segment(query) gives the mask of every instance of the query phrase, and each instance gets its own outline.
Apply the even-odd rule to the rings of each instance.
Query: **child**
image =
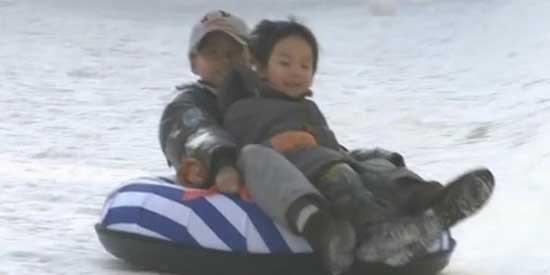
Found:
[[[224,126],[236,139],[237,145],[241,147],[251,144],[263,144],[281,153],[301,171],[328,200],[335,215],[350,222],[360,238],[361,243],[357,251],[357,257],[364,261],[385,261],[396,253],[406,261],[415,256],[413,251],[406,251],[403,256],[402,250],[417,242],[425,245],[443,231],[480,209],[490,196],[493,186],[493,177],[487,169],[479,169],[465,174],[444,188],[438,184],[425,182],[411,172],[407,176],[395,180],[413,181],[424,185],[415,191],[431,190],[431,196],[424,199],[430,202],[423,203],[420,215],[397,219],[398,211],[411,205],[407,202],[393,201],[391,196],[379,196],[367,188],[375,183],[362,181],[369,178],[358,175],[358,171],[368,173],[370,168],[350,158],[342,149],[316,104],[306,97],[313,95],[310,89],[317,68],[318,46],[315,37],[307,27],[293,21],[272,21],[264,20],[258,24],[252,33],[249,45],[253,57],[257,75],[246,68],[240,68],[233,72],[219,95],[220,108],[224,113]],[[308,238],[308,234],[295,226],[294,231]],[[290,217],[291,228],[294,223]],[[346,269],[344,265],[339,273]]]
[[[216,96],[223,80],[234,66],[248,64],[248,53],[247,46],[248,28],[245,22],[241,19],[224,11],[216,10],[207,13],[192,29],[188,54],[192,72],[200,77],[197,82],[177,87],[180,93],[165,109],[160,122],[159,137],[162,149],[169,164],[175,168],[180,183],[197,187],[206,188],[214,184],[223,192],[232,192],[240,179],[239,173],[234,165],[236,157],[236,148],[233,138],[221,127],[221,113],[217,110]]]
[[[182,92],[164,109],[160,124],[159,137],[162,149],[170,165],[175,166],[179,183],[202,188],[217,187],[221,192],[235,193],[239,187],[240,175],[236,168],[237,148],[233,137],[222,126],[222,116],[216,101],[223,78],[234,67],[238,65],[247,66],[248,59],[246,44],[247,28],[242,20],[226,12],[220,11],[211,11],[192,28],[189,55],[192,71],[201,78],[198,82],[177,88]],[[331,265],[329,269],[340,270],[339,266],[349,266],[353,258],[355,236],[348,224],[334,219],[325,211],[318,210],[325,204],[321,195],[304,179],[300,172],[277,153],[251,149],[241,153],[242,159],[253,160],[245,171],[247,176],[261,174],[248,180],[248,186],[253,188],[255,183],[262,184],[270,184],[269,180],[263,178],[265,170],[274,172],[276,167],[282,171],[269,177],[273,182],[293,188],[292,196],[285,196],[285,201],[277,203],[277,207],[261,208],[280,224],[287,225],[286,213],[295,213],[300,221],[300,227],[309,237],[310,242],[327,244],[315,246],[317,250]],[[254,200],[259,204],[272,202],[270,196],[259,196]],[[308,233],[322,226],[323,230]],[[257,162],[261,157],[266,163]]]

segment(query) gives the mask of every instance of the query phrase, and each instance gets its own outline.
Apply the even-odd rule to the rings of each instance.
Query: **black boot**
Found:
[[[403,253],[412,257],[414,253],[405,251],[409,247],[416,247],[413,243],[427,246],[440,236],[442,232],[477,212],[487,203],[494,189],[494,177],[489,170],[482,168],[465,173],[451,182],[443,189],[427,211],[418,216],[405,217],[372,226],[368,229],[372,238],[361,244],[357,251],[357,257],[363,261],[370,262],[382,262],[392,255]]]
[[[287,214],[288,223],[297,234],[305,237],[308,242],[321,259],[327,270],[333,275],[338,275],[347,271],[353,263],[355,258],[356,238],[355,231],[349,222],[333,217],[326,207],[322,199],[315,196],[304,196],[292,203]]]
[[[441,196],[434,202],[432,208],[435,214],[441,221],[445,228],[449,228],[455,225],[459,222],[479,211],[487,202],[490,198],[493,192],[495,183],[493,174],[487,169],[483,168],[466,173],[447,185],[442,192]]]
[[[434,203],[441,195],[445,188],[445,186],[438,182],[434,181],[427,181],[415,179],[405,179],[405,181],[396,182],[394,189],[396,191],[400,205],[399,206],[399,211],[401,215],[413,216],[418,215],[431,208]]]

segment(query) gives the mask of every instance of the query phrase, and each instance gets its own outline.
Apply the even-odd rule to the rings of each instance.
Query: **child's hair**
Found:
[[[293,19],[284,21],[284,20],[279,21],[263,20],[255,26],[251,34],[249,42],[249,47],[252,55],[262,68],[266,68],[275,44],[281,40],[290,36],[296,35],[304,39],[311,47],[313,55],[313,72],[315,72],[317,68],[318,58],[318,43],[314,35],[310,29],[304,25],[297,22]]]

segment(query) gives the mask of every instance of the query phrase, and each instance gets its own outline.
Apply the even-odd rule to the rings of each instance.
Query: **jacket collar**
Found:
[[[215,96],[219,95],[218,94],[218,89],[214,88],[211,84],[206,81],[202,80],[198,80],[197,83],[198,86],[206,90]]]

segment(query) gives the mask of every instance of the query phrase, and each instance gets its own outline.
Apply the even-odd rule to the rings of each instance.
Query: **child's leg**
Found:
[[[322,196],[319,192],[303,175],[296,167],[277,152],[264,146],[256,145],[249,145],[242,148],[237,165],[241,171],[245,185],[249,190],[255,202],[276,222],[288,228],[294,228],[288,222],[287,217],[287,213],[292,203],[303,197],[317,197],[319,202],[322,200]]]
[[[332,166],[323,173],[316,182],[316,186],[327,199],[337,216],[343,217],[352,223],[358,235],[358,239],[362,253],[368,257],[357,257],[361,260],[371,262],[373,258],[371,255],[378,255],[375,261],[382,262],[394,254],[398,248],[403,248],[412,243],[421,236],[420,232],[416,232],[417,228],[409,224],[416,224],[409,218],[398,219],[399,223],[395,221],[406,201],[408,196],[401,197],[391,193],[397,191],[382,177],[361,178],[352,167],[345,163],[339,163]],[[393,234],[387,235],[386,231],[393,230]],[[405,256],[415,254],[413,250]],[[426,218],[425,225],[430,226]],[[443,231],[437,227],[438,232]],[[370,246],[371,240],[375,242]],[[392,226],[397,228],[388,228]]]
[[[316,186],[322,194],[326,197],[337,216],[343,217],[351,222],[358,231],[371,224],[382,222],[387,220],[395,211],[393,202],[386,200],[382,197],[378,196],[365,187],[356,171],[346,163],[337,163],[328,168],[318,179],[314,181]]]
[[[489,199],[494,188],[494,179],[490,171],[482,168],[465,173],[445,186],[437,197],[432,199],[430,208],[420,215],[400,218],[384,223],[377,224],[369,228],[372,238],[362,243],[358,249],[357,254],[358,258],[364,261],[371,262],[385,261],[389,257],[398,253],[402,256],[401,260],[405,261],[409,260],[415,256],[414,250],[418,251],[418,247],[428,246],[434,240],[440,236],[443,231],[479,211]]]
[[[305,237],[313,248],[320,256],[329,271],[333,274],[340,274],[348,269],[354,261],[354,252],[356,245],[354,229],[346,221],[335,219],[327,208],[325,199],[319,192],[295,166],[277,152],[267,147],[256,145],[248,145],[242,149],[238,162],[245,182],[255,202],[276,222],[285,226],[297,234]]]
[[[415,185],[428,186],[432,189],[432,185],[421,181],[409,182],[414,178],[407,178],[407,182],[385,182],[381,176],[378,180],[371,178],[364,182],[354,169],[344,163],[339,163],[329,168],[317,181],[317,186],[321,192],[328,200],[337,216],[343,217],[351,221],[355,228],[361,245],[359,248],[358,259],[367,262],[386,262],[393,265],[402,261],[406,261],[418,255],[423,253],[424,246],[428,248],[439,235],[435,235],[433,240],[431,232],[442,233],[443,229],[439,224],[434,224],[430,219],[410,218],[397,218],[405,205],[411,204],[409,197],[413,197],[417,191]],[[391,185],[403,185],[403,190],[394,189]],[[399,196],[389,194],[396,191],[405,191]],[[421,239],[425,235],[431,238]],[[415,224],[421,222],[422,227]],[[407,250],[402,253],[398,249]]]

